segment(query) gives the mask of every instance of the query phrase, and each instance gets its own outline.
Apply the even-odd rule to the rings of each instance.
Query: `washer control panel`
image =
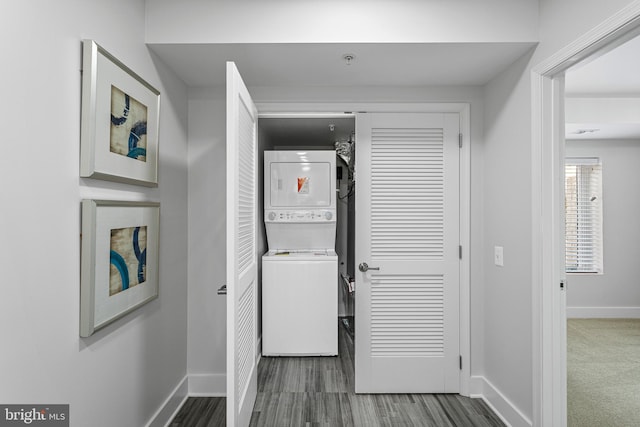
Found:
[[[265,212],[265,222],[326,222],[335,221],[335,212],[331,210],[270,210]]]

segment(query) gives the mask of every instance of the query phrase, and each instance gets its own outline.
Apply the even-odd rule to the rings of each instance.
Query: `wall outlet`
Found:
[[[494,249],[494,262],[496,266],[504,266],[504,260],[503,247],[501,246],[495,246]]]

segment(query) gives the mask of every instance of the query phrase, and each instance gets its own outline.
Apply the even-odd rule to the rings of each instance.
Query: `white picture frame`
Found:
[[[159,230],[160,204],[155,202],[131,202],[87,199],[82,201],[81,268],[80,293],[80,337],[88,337],[95,332],[158,297],[159,247]]]
[[[104,49],[92,40],[83,40],[82,82],[81,142],[80,177],[91,178],[154,187],[158,186],[158,144],[160,92]]]

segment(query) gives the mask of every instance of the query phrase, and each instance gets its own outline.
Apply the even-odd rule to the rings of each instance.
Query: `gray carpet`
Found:
[[[567,357],[568,427],[640,426],[640,319],[569,319],[567,329]]]

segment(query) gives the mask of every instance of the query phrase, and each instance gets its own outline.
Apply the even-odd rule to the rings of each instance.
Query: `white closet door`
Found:
[[[227,187],[227,230],[226,234],[227,258],[227,426],[248,427],[257,393],[257,366],[256,362],[257,318],[257,266],[256,243],[256,219],[257,199],[256,195],[257,123],[257,110],[234,63],[227,62]]]
[[[459,391],[459,148],[459,117],[457,113],[435,114],[376,114],[358,114],[356,121],[356,261],[360,266],[356,270],[356,311],[355,383],[357,393],[450,393]],[[369,271],[362,271],[363,263],[368,265]]]

